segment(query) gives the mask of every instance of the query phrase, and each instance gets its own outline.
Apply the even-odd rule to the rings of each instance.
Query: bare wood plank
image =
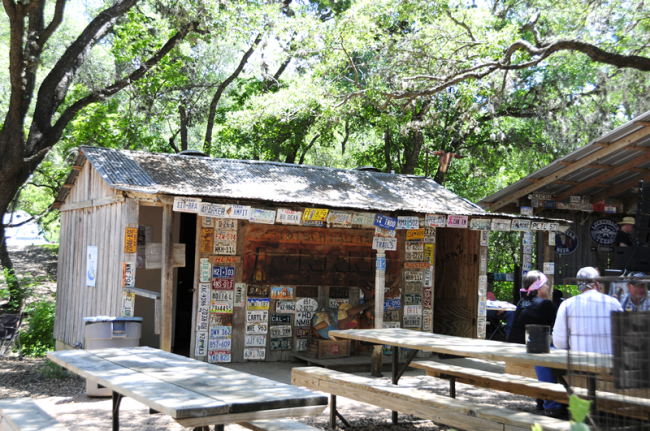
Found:
[[[63,431],[68,430],[68,428],[59,423],[57,420],[38,407],[31,398],[10,398],[0,400],[0,429],[5,430],[28,431],[38,431],[42,430]]]
[[[157,269],[162,268],[162,263],[163,247],[161,243],[149,243],[145,245],[146,260],[145,261],[146,269]],[[185,253],[186,249],[185,244],[173,244],[173,267],[185,267]]]
[[[48,352],[48,359],[64,367],[85,378],[89,378],[108,388],[142,403],[153,409],[177,419],[199,415],[213,415],[224,414],[229,411],[229,406],[223,402],[182,388],[176,385],[158,380],[152,377],[118,365],[102,359],[93,354],[94,351],[78,350],[66,350],[68,351]]]
[[[560,369],[567,369],[567,350],[553,349],[549,354],[539,355],[527,353],[525,345],[521,345],[488,340],[473,339],[436,334],[410,331],[402,328],[389,328],[391,329],[338,330],[330,331],[329,336],[338,339],[347,339],[364,341],[375,344],[384,344],[421,350],[469,357],[474,358],[543,366]],[[586,372],[597,372],[607,373],[611,371],[612,356],[592,353],[584,354],[572,352],[571,357],[572,366],[577,367]]]
[[[292,384],[300,385],[378,406],[384,408],[409,414],[465,429],[473,429],[504,430],[504,423],[522,427],[540,423],[544,430],[567,430],[571,427],[569,422],[506,409],[482,405],[438,395],[417,389],[395,386],[384,380],[375,380],[364,377],[316,367],[294,368],[292,372]]]
[[[160,348],[165,351],[171,352],[172,343],[173,303],[173,220],[174,216],[171,204],[166,204],[163,208],[162,237],[162,267],[161,275],[162,313],[162,327],[160,339]]]
[[[650,174],[638,176],[631,180],[624,182],[624,183],[600,193],[592,196],[592,201],[595,202],[614,196],[631,188],[638,186],[638,182],[642,180],[645,182],[650,180]]]
[[[254,431],[307,431],[318,430],[318,429],[302,423],[288,419],[277,419],[273,420],[263,420],[244,422],[239,422],[236,424]]]
[[[122,287],[123,292],[132,293],[136,295],[156,300],[160,300],[161,296],[161,294],[160,293],[147,290],[134,287]]]
[[[502,199],[491,204],[489,208],[494,211],[509,203],[529,194],[542,187],[569,174],[602,158],[626,146],[634,143],[644,137],[650,135],[650,127],[644,127],[642,129],[614,142],[607,147],[593,153],[558,171],[539,182],[530,185]]]
[[[126,199],[120,195],[115,195],[113,196],[107,197],[87,200],[83,201],[63,204],[60,208],[61,213],[62,212],[80,209],[109,205],[118,202],[122,202]]]

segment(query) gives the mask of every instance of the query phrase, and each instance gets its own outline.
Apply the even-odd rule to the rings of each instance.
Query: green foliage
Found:
[[[592,401],[585,400],[581,399],[575,395],[571,395],[568,408],[571,414],[573,421],[578,422],[585,422],[586,417],[589,412]]]
[[[23,346],[23,355],[30,356],[40,357],[45,356],[47,352],[55,349],[55,341],[53,336],[53,332],[55,311],[55,304],[47,299],[33,304],[33,308],[25,310],[25,314],[31,314],[29,321],[29,327],[25,332],[21,332],[21,342]]]
[[[31,279],[27,278],[19,279],[13,271],[3,268],[2,288],[0,288],[0,299],[8,299],[8,301],[3,307],[8,313],[17,312],[21,310],[25,300],[31,293],[34,284]]]
[[[69,378],[73,376],[70,372],[58,365],[54,363],[48,359],[38,368],[38,373],[39,377],[47,379],[62,379]]]

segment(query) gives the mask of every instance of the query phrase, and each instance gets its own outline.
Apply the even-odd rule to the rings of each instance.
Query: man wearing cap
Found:
[[[647,281],[636,280],[636,278],[645,277],[645,274],[641,272],[632,273],[630,278],[627,283],[628,293],[622,297],[621,304],[624,311],[645,311],[650,310],[650,302],[647,298],[648,292]]]
[[[631,235],[633,231],[635,220],[633,217],[624,217],[623,221],[617,223],[620,225],[619,230],[616,235],[614,244],[615,246],[632,247],[633,243]]]
[[[617,300],[599,291],[598,272],[594,267],[586,267],[580,269],[577,275],[580,294],[564,301],[559,307],[553,331],[553,342],[556,348],[565,349],[576,351],[612,354],[611,317],[611,311],[622,311],[622,307]]]

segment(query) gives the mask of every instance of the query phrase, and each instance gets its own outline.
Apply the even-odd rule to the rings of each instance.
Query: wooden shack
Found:
[[[619,222],[626,216],[637,217],[636,231],[643,234],[642,242],[647,245],[650,229],[650,218],[647,214],[648,209],[638,212],[639,181],[650,181],[650,115],[649,111],[551,163],[546,166],[480,201],[479,205],[490,211],[517,214],[526,214],[565,219],[573,222],[568,230],[558,232],[550,239],[553,244],[549,246],[549,240],[538,233],[534,243],[537,259],[523,264],[523,271],[534,269],[543,270],[543,263],[553,263],[555,284],[564,284],[563,277],[574,278],[581,267],[592,266],[603,270],[628,265],[643,257],[641,252],[613,246]],[[646,201],[650,203],[650,187],[645,187]],[[647,263],[635,262],[647,268]],[[635,270],[644,270],[636,266]]]
[[[55,204],[62,211],[55,334],[58,350],[84,342],[83,317],[104,315],[144,317],[141,344],[215,362],[254,360],[289,360],[292,353],[305,350],[312,315],[326,307],[336,308],[344,304],[356,311],[374,293],[385,312],[366,323],[469,337],[484,337],[487,240],[492,215],[427,178],[382,173],[370,170],[346,170],[268,162],[216,159],[199,155],[155,154],[82,146],[73,168]],[[547,223],[538,223],[538,229],[555,229]]]

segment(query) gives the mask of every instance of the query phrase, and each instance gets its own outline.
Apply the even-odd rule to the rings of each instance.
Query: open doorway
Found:
[[[174,339],[173,353],[188,357],[190,353],[190,345],[192,329],[192,315],[195,261],[196,230],[197,220],[196,214],[184,213],[180,213],[180,227],[179,242],[186,245],[185,267],[179,267],[177,274],[176,311]]]

